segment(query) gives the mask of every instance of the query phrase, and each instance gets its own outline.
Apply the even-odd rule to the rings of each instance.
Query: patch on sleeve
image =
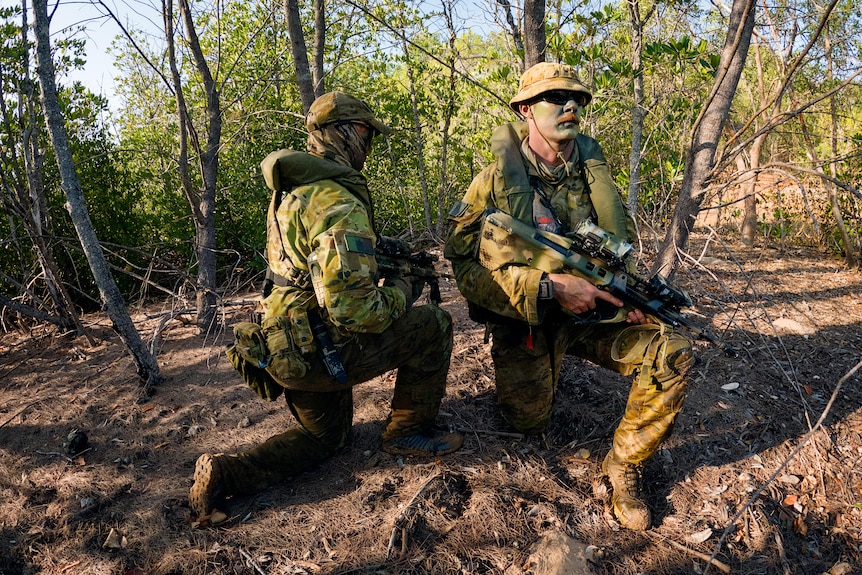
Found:
[[[466,202],[462,201],[457,201],[448,212],[448,217],[451,219],[456,219],[464,215],[469,208],[470,204]]]
[[[375,252],[371,238],[351,235],[345,235],[344,240],[346,248],[348,252],[365,254],[368,255],[373,255]]]

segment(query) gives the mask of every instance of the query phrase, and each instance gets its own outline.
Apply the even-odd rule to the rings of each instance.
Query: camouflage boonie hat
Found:
[[[353,121],[364,122],[372,126],[381,134],[385,135],[390,133],[391,129],[385,124],[376,118],[369,106],[361,100],[339,91],[334,91],[323,95],[316,99],[310,107],[306,119],[306,127],[309,132],[319,129],[326,125],[334,122]]]
[[[579,81],[573,67],[565,64],[541,62],[525,71],[520,80],[519,92],[511,99],[509,105],[517,113],[519,103],[528,101],[545,92],[556,90],[563,90],[582,93],[587,97],[587,104],[592,98],[590,91]]]

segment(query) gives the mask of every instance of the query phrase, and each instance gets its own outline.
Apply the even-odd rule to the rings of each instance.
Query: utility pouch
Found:
[[[666,364],[667,348],[667,340],[664,336],[673,330],[665,324],[644,324],[628,327],[618,334],[611,348],[611,359],[624,365],[620,372],[624,376],[630,375],[636,369],[640,371],[637,380],[637,385],[643,389],[649,389],[652,384],[652,377],[656,371],[664,370]]]
[[[234,343],[227,348],[226,354],[230,363],[241,375],[244,381],[262,398],[268,401],[275,401],[285,389],[275,381],[265,368],[271,359],[260,325],[250,322],[241,322],[234,326]]]
[[[288,317],[271,317],[263,321],[262,329],[268,350],[271,355],[269,364],[266,370],[278,381],[286,381],[301,378],[305,376],[310,366],[304,359],[300,350],[291,336],[291,323]]]

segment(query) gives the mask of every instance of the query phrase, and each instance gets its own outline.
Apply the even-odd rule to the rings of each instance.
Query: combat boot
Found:
[[[189,493],[190,506],[196,517],[205,517],[210,515],[214,509],[221,507],[227,496],[223,472],[220,464],[218,455],[204,454],[198,458],[195,466],[194,481]]]
[[[417,433],[409,435],[383,440],[382,450],[393,455],[433,456],[450,454],[460,448],[463,442],[463,437],[456,433],[442,433],[434,435],[428,435],[421,433]]]
[[[612,504],[615,516],[622,526],[630,530],[641,531],[649,529],[651,522],[651,513],[644,500],[642,489],[642,466],[619,461],[614,457],[612,449],[602,463],[602,471],[609,479],[613,489],[612,498]]]

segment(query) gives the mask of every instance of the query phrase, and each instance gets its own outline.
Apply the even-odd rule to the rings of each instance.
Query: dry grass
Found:
[[[224,358],[225,332],[201,337],[181,316],[163,325],[159,362],[167,381],[149,401],[140,402],[133,365],[102,315],[85,318],[99,340],[97,346],[44,329],[2,335],[0,348],[0,574],[319,574],[522,573],[532,546],[546,533],[562,532],[593,547],[593,571],[600,574],[702,574],[710,554],[739,574],[819,574],[844,561],[852,572],[862,572],[862,418],[859,374],[847,379],[829,405],[840,380],[862,357],[862,276],[816,253],[736,248],[733,259],[711,250],[707,265],[679,278],[700,302],[696,311],[718,331],[731,324],[726,337],[744,353],[733,360],[700,342],[689,397],[674,436],[647,466],[647,494],[658,524],[648,534],[621,531],[608,510],[607,488],[596,476],[627,396],[627,380],[579,361],[567,360],[552,426],[544,437],[520,437],[505,425],[495,405],[492,368],[482,328],[470,321],[454,286],[444,285],[444,304],[456,321],[456,343],[440,423],[465,432],[465,448],[439,461],[399,460],[379,451],[379,436],[390,400],[392,373],[355,388],[354,437],[345,451],[316,470],[253,497],[231,500],[228,521],[214,528],[193,529],[186,499],[195,459],[204,451],[238,451],[293,424],[282,402],[265,403],[244,386]],[[138,310],[134,318],[145,339],[158,332],[162,309]],[[86,432],[90,449],[72,458],[63,447],[70,431]],[[226,327],[247,315],[252,304],[226,306]],[[118,549],[103,546],[112,529],[126,540]],[[828,405],[824,426],[809,432]],[[725,392],[720,386],[733,382],[740,387]]]

